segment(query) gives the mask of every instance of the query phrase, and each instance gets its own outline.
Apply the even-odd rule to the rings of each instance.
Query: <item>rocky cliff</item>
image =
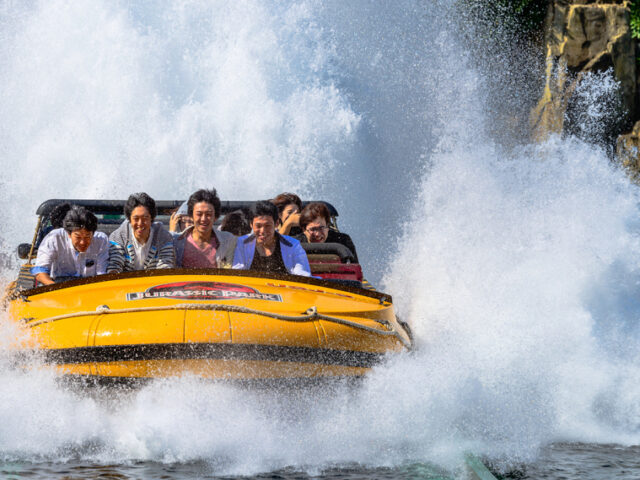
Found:
[[[534,138],[540,140],[553,133],[571,132],[571,111],[574,106],[576,89],[587,73],[611,70],[619,83],[619,96],[616,111],[608,112],[608,117],[615,119],[610,138],[603,138],[604,142],[615,143],[615,137],[623,131],[629,130],[638,116],[638,95],[635,45],[629,26],[630,0],[554,0],[550,2],[546,23],[546,78],[544,92],[531,116],[531,125]],[[635,144],[637,157],[638,136],[632,140],[619,141],[618,144]],[[640,125],[634,131],[640,130]]]

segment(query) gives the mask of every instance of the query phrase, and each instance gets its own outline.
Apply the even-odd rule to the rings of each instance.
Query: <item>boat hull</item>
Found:
[[[45,364],[57,369],[61,374],[81,377],[150,379],[189,375],[216,380],[256,380],[362,376],[389,353],[407,351],[411,346],[411,340],[405,328],[396,319],[389,295],[358,288],[343,287],[332,282],[287,275],[269,275],[244,271],[175,269],[107,275],[29,290],[13,296],[9,309],[12,317],[27,334],[20,351],[35,351]]]

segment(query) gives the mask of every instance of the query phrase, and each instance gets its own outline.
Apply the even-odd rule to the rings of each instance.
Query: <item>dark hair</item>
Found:
[[[251,227],[247,218],[249,216],[245,211],[241,210],[236,210],[225,215],[222,221],[220,229],[222,231],[230,232],[236,236],[244,235],[251,232]]]
[[[187,203],[188,205],[188,215],[193,217],[193,211],[194,207],[197,203],[204,202],[208,203],[212,205],[214,209],[214,217],[217,218],[220,216],[221,208],[221,202],[218,196],[215,188],[211,189],[212,190],[201,189],[193,193],[189,198]]]
[[[278,210],[274,204],[269,201],[258,201],[252,205],[250,212],[250,221],[252,225],[254,218],[261,216],[269,216],[273,218],[276,225],[279,219]]]
[[[282,213],[287,206],[291,204],[295,204],[301,212],[302,208],[302,203],[300,198],[296,195],[292,193],[283,192],[270,201],[277,207],[279,215],[282,215]]]
[[[307,204],[301,213],[299,222],[300,228],[304,231],[309,223],[313,222],[316,218],[320,217],[325,219],[328,226],[331,221],[331,216],[329,210],[324,203],[318,202],[313,202],[308,204]]]
[[[54,207],[51,211],[49,215],[51,225],[55,229],[62,228],[64,219],[66,215],[71,208],[71,204],[65,202]]]
[[[139,192],[130,195],[127,200],[124,206],[124,211],[125,217],[129,220],[134,209],[140,206],[145,207],[148,211],[151,217],[152,222],[155,218],[157,213],[156,205],[154,199],[144,192]]]
[[[77,230],[84,229],[91,232],[95,232],[97,229],[98,221],[95,215],[82,206],[72,205],[64,218],[63,225],[64,229],[69,233]]]

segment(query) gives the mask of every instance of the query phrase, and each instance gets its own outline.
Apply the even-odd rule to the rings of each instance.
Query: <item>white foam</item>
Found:
[[[307,194],[335,164],[335,150],[343,151],[354,140],[359,120],[327,74],[331,57],[305,4],[268,8],[258,2],[191,2],[126,8],[111,2],[51,2],[36,4],[3,48],[1,87],[3,103],[2,118],[3,157],[0,177],[7,200],[12,203],[11,214],[31,219],[37,205],[46,198],[122,198],[134,191],[146,190],[156,198],[184,198],[196,188],[216,186],[223,198],[242,199],[267,198],[287,189]],[[9,221],[5,204],[5,239],[30,234],[29,222]],[[16,213],[13,198],[26,199]]]
[[[482,80],[455,44],[447,2],[437,2],[444,10],[422,9],[420,5],[324,5],[307,2],[273,6],[251,1],[162,3],[66,2],[53,0],[1,11],[4,34],[0,60],[2,239],[12,245],[30,238],[35,206],[48,197],[120,198],[143,189],[157,198],[184,198],[194,188],[215,185],[223,198],[254,199],[293,189],[308,197],[334,197],[368,267],[394,297],[400,314],[413,325],[419,349],[413,354],[376,369],[357,392],[335,391],[290,397],[234,389],[188,379],[160,382],[113,403],[79,397],[57,387],[47,369],[25,374],[0,364],[0,458],[21,460],[81,458],[105,462],[205,460],[215,473],[249,474],[290,465],[316,472],[334,464],[393,465],[415,461],[434,461],[453,468],[466,448],[513,460],[532,458],[542,444],[560,439],[637,444],[638,316],[638,200],[636,190],[599,149],[580,140],[553,138],[546,143],[506,150],[490,141],[484,127],[492,121],[481,101]],[[590,136],[589,122],[599,111],[585,119],[583,133]],[[616,88],[609,80],[595,78],[609,90]],[[3,333],[3,344],[11,343],[13,333]]]

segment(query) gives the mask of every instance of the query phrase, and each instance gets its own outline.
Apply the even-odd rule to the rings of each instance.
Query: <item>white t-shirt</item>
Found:
[[[153,240],[153,229],[151,229],[149,237],[145,244],[140,244],[135,237],[131,225],[129,225],[130,235],[132,239],[132,243],[135,253],[135,270],[141,270],[144,268],[144,264]]]

